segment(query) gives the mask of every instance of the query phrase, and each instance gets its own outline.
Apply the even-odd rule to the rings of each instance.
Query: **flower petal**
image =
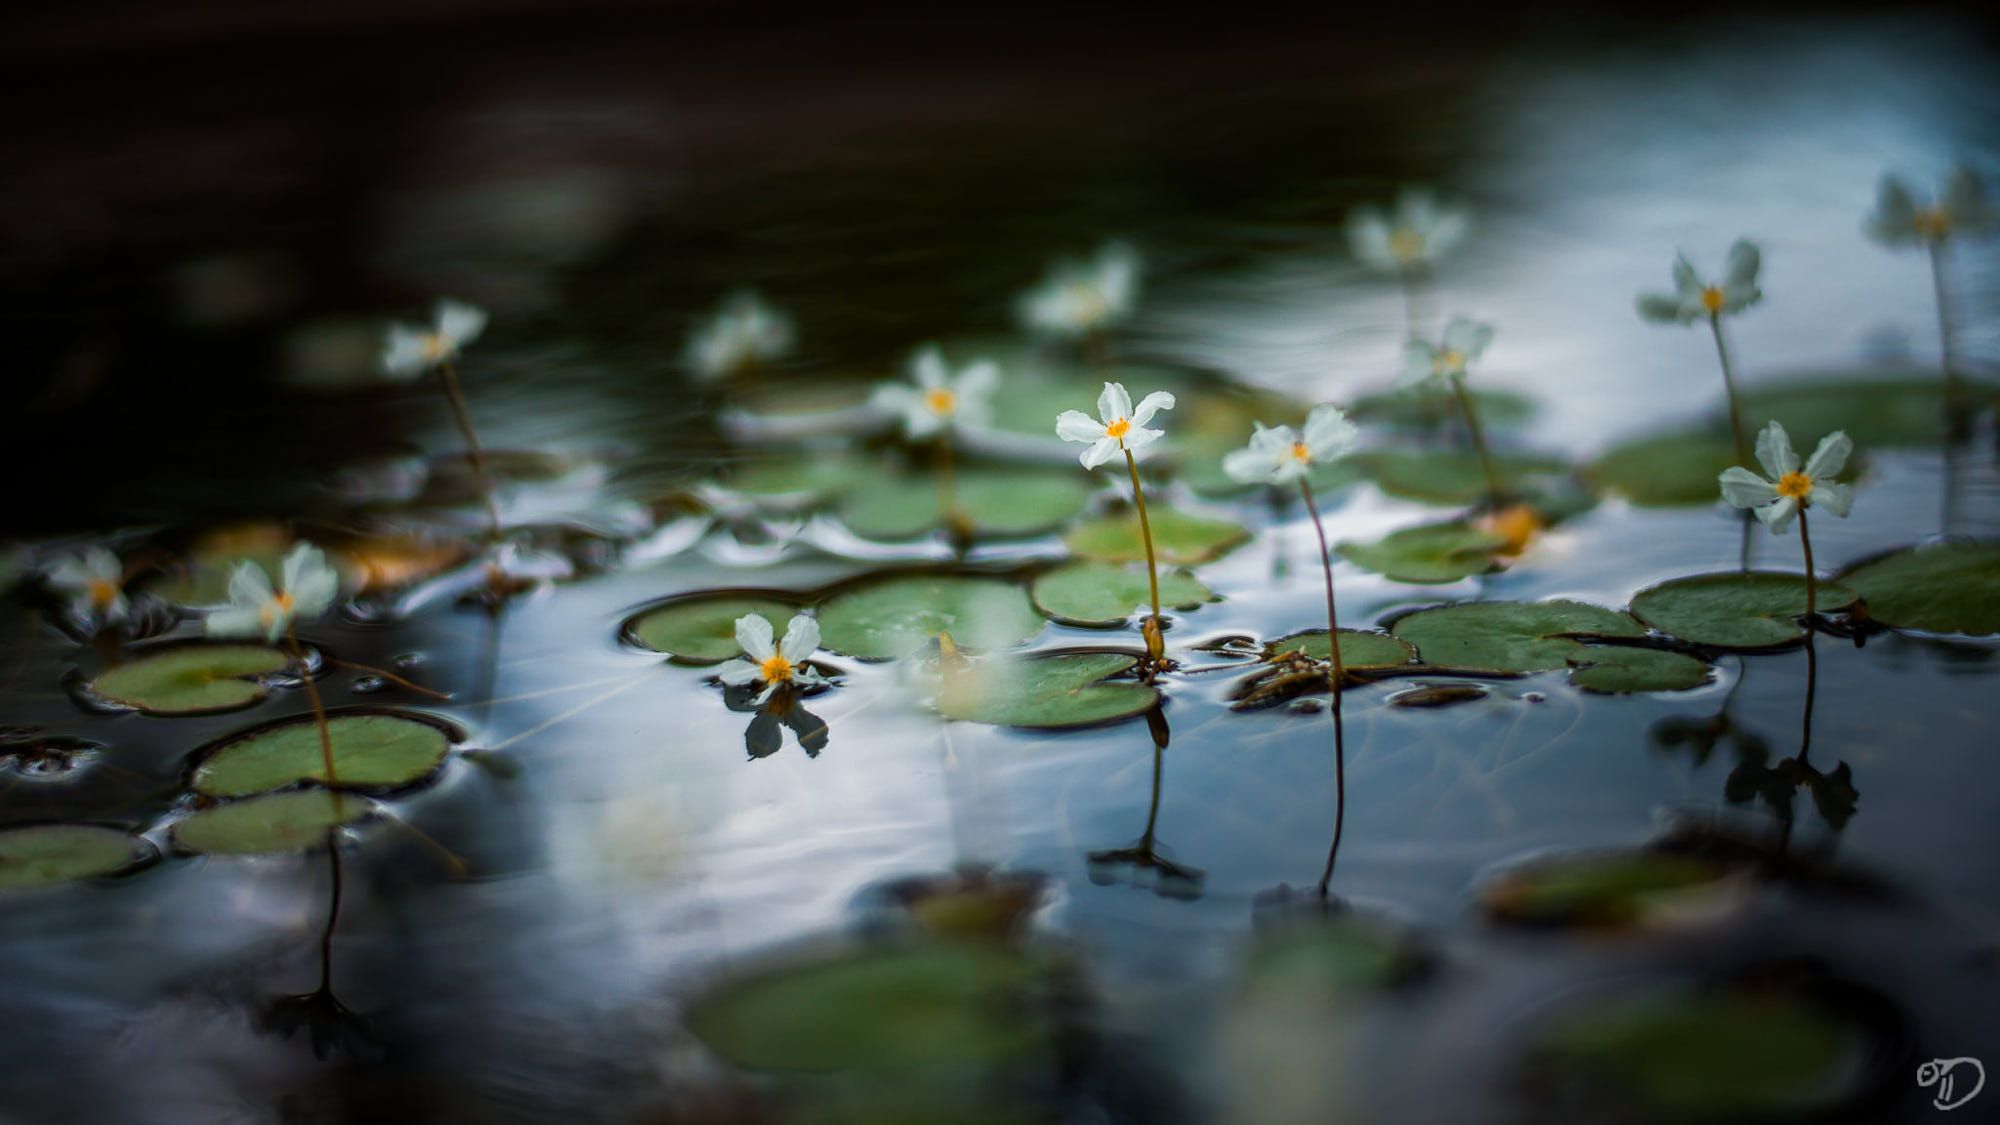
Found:
[[[1759,434],[1755,446],[1756,456],[1773,482],[1798,469],[1799,461],[1785,430],[1777,420],[1771,420]]]
[[[735,623],[735,636],[739,646],[751,660],[760,662],[769,658],[776,653],[774,642],[774,628],[762,614],[752,613],[739,617]]]
[[[398,324],[386,328],[380,367],[384,374],[399,379],[412,378],[428,369],[427,343],[429,335],[426,331]]]
[[[435,317],[438,332],[446,339],[454,350],[472,342],[481,335],[488,321],[488,314],[483,310],[463,302],[447,299],[439,302]]]
[[[1773,484],[1743,466],[1733,466],[1719,474],[1718,481],[1723,499],[1732,506],[1739,508],[1755,508],[1769,503],[1777,498],[1777,492]]]
[[[1121,448],[1117,439],[1104,436],[1091,444],[1080,456],[1080,461],[1085,469],[1094,469],[1117,455]]]
[[[1137,406],[1130,416],[1134,426],[1142,426],[1149,422],[1155,414],[1162,410],[1170,410],[1175,406],[1176,398],[1171,392],[1157,391],[1148,394]]]
[[[1433,345],[1425,341],[1413,339],[1407,342],[1404,349],[1404,380],[1413,381],[1428,379],[1437,374],[1436,368],[1438,349]]]
[[[234,607],[242,607],[257,611],[273,599],[273,591],[268,577],[261,565],[251,561],[245,560],[237,563],[231,573],[227,587],[229,603]]]
[[[786,633],[778,648],[778,655],[795,665],[805,660],[818,650],[820,639],[820,629],[815,618],[804,614],[794,615],[788,624]]]
[[[1119,419],[1128,419],[1132,416],[1133,408],[1131,399],[1124,386],[1120,383],[1106,382],[1097,403],[1100,418],[1107,425]]]
[[[1475,321],[1465,317],[1455,317],[1444,330],[1443,343],[1446,349],[1459,351],[1468,362],[1479,357],[1490,344],[1495,334],[1493,326]]]
[[[257,635],[264,630],[260,609],[253,606],[233,606],[216,610],[206,616],[203,623],[205,634],[210,637],[219,638],[248,637]]]
[[[1164,435],[1162,430],[1143,427],[1134,425],[1126,434],[1122,440],[1124,450],[1136,450],[1152,443]]]
[[[1851,486],[1837,482],[1816,483],[1811,495],[1812,502],[1815,507],[1822,507],[1839,517],[1844,518],[1848,515],[1851,508],[1853,496]]]
[[[1891,246],[1911,242],[1917,238],[1915,202],[1907,186],[1893,175],[1885,175],[1879,185],[1876,208],[1867,221],[1864,228],[1869,236],[1879,242]]]
[[[1836,431],[1823,437],[1805,464],[1804,471],[1816,484],[1836,478],[1844,469],[1853,449],[1853,442],[1844,431]]]
[[[961,411],[974,404],[984,405],[997,389],[1001,376],[1001,370],[998,364],[991,360],[979,360],[965,368],[958,377],[953,387],[954,392],[961,401],[959,407]]]
[[[1066,441],[1090,443],[1102,440],[1105,436],[1105,425],[1081,411],[1069,410],[1060,414],[1056,420],[1055,432],[1059,438]]]
[[[1677,256],[1672,271],[1677,296],[1684,301],[1690,298],[1698,298],[1705,286],[1684,253]]]
[[[1331,404],[1320,404],[1311,411],[1303,427],[1303,440],[1315,461],[1324,462],[1335,460],[1351,450],[1358,437],[1358,428],[1339,407]]]
[[[1788,529],[1798,510],[1797,501],[1789,497],[1782,497],[1774,503],[1754,509],[1752,513],[1774,533],[1782,533]]]
[[[1681,302],[1675,297],[1662,294],[1641,294],[1636,301],[1636,308],[1642,319],[1657,323],[1672,323],[1681,322]]]
[[[1731,246],[1726,259],[1724,273],[1724,288],[1739,287],[1754,289],[1761,262],[1761,254],[1759,248],[1749,240],[1740,238]]]
[[[1350,250],[1364,264],[1380,270],[1393,270],[1400,267],[1390,248],[1390,228],[1380,209],[1372,203],[1355,208],[1349,215],[1346,224],[1346,233]]]
[[[730,686],[738,686],[761,680],[762,672],[761,666],[748,660],[736,659],[721,666],[718,670],[717,675],[721,682]]]
[[[945,387],[949,373],[941,350],[936,344],[926,344],[915,352],[909,364],[909,376],[921,387],[927,389]]]
[[[1955,233],[1982,234],[1989,233],[1995,224],[1994,210],[1986,197],[1983,185],[1976,171],[1969,166],[1961,164],[1953,168],[1946,178],[1941,196],[1941,205],[1947,216]]]
[[[1223,456],[1221,464],[1224,472],[1230,479],[1243,483],[1252,484],[1269,481],[1279,462],[1268,450],[1257,447],[1253,440],[1252,446],[1232,451]]]

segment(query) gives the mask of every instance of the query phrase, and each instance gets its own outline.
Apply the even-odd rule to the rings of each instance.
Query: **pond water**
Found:
[[[85,156],[53,130],[20,141],[44,170],[14,192],[51,230],[23,241],[9,272],[28,385],[8,536],[38,565],[90,542],[116,547],[149,605],[142,636],[80,640],[31,578],[11,593],[0,676],[0,819],[143,834],[142,862],[94,879],[0,890],[7,1121],[1919,1120],[1946,1094],[1916,1068],[1930,1059],[2000,1058],[2000,687],[1992,630],[1901,626],[1886,609],[1750,648],[1653,640],[1709,665],[1705,683],[1600,694],[1557,669],[1468,675],[1440,660],[1361,678],[1342,693],[1343,782],[1316,668],[1296,699],[1233,707],[1266,642],[1326,625],[1313,524],[1301,504],[1198,487],[1187,458],[1206,421],[1248,439],[1246,410],[1356,401],[1396,383],[1409,310],[1429,330],[1470,313],[1499,327],[1473,377],[1498,447],[1558,460],[1539,499],[1547,524],[1501,567],[1437,585],[1335,569],[1344,627],[1405,630],[1403,614],[1442,603],[1571,600],[1618,610],[1667,580],[1748,567],[1801,570],[1798,534],[1774,535],[1717,504],[1638,505],[1587,468],[1621,443],[1709,428],[1723,400],[1708,332],[1642,322],[1633,298],[1667,286],[1678,249],[1719,271],[1740,234],[1764,249],[1763,302],[1726,322],[1749,395],[1823,386],[1862,461],[1851,515],[1812,514],[1824,577],[1896,549],[2000,539],[1992,378],[2000,352],[1992,244],[1967,243],[1952,261],[1957,365],[1984,398],[1969,435],[1953,444],[1892,415],[1940,368],[1930,273],[1921,253],[1891,253],[1860,232],[1883,173],[2000,160],[1991,52],[1950,21],[1736,23],[1666,31],[1647,44],[1506,34],[1420,64],[1410,37],[1371,31],[1330,76],[1316,41],[1247,47],[1235,62],[1149,40],[1031,78],[988,60],[827,83],[786,68],[812,45],[783,36],[735,73],[670,35],[537,51],[532,27],[497,29],[441,53],[434,90],[341,103],[332,91],[376,43],[369,31],[301,64],[298,93],[218,111],[267,65],[227,57],[165,98],[162,126]],[[1182,391],[1146,461],[1154,505],[1240,525],[1248,536],[1191,568],[1217,599],[1170,612],[1161,704],[1076,730],[941,720],[935,642],[898,661],[855,659],[827,607],[882,571],[974,575],[1022,591],[1066,557],[1064,533],[1129,487],[1116,462],[1087,476],[1040,418],[1052,386],[1087,411],[1104,377]],[[448,726],[455,747],[435,773],[345,798],[375,815],[271,855],[189,855],[191,818],[229,805],[189,790],[222,739],[310,711],[290,669],[239,706],[197,716],[106,708],[103,673],[202,626],[165,606],[297,537],[374,565],[378,587],[302,624],[321,694],[335,714],[377,709]],[[940,339],[953,359],[1002,360],[998,417],[963,443],[962,479],[1075,478],[1086,511],[1060,511],[1029,536],[867,536],[853,525],[903,451],[832,408],[897,375],[911,347]],[[635,614],[715,589],[819,606],[835,683],[765,720],[694,666],[635,637]],[[561,578],[482,601],[464,571],[485,519],[436,384],[370,379],[382,326],[442,292],[478,302],[494,321],[456,366],[513,535]],[[1014,331],[1013,298],[1052,260],[1119,237],[1147,264],[1139,311],[1093,360]],[[1342,225],[1351,208],[1415,181],[1466,202],[1475,217],[1415,302],[1353,261]],[[722,387],[681,364],[686,333],[731,290],[752,285],[796,320],[795,355]],[[1348,479],[1318,497],[1332,540],[1359,544],[1452,518],[1473,495]],[[1455,426],[1399,427],[1360,411],[1364,445],[1428,464],[1467,456]],[[1007,651],[1143,650],[1138,614],[1109,629],[1041,621]],[[74,93],[61,46],[29,58],[27,81]],[[82,98],[61,111],[63,131],[90,134],[116,111]],[[1960,584],[1991,619],[1991,554]],[[1446,706],[1417,706],[1424,686],[1457,685]]]

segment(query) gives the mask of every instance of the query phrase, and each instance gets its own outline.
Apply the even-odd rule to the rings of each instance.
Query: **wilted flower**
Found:
[[[1175,395],[1159,390],[1149,394],[1134,408],[1129,395],[1121,383],[1106,382],[1098,400],[1099,420],[1077,410],[1063,411],[1056,420],[1056,433],[1062,440],[1090,444],[1079,457],[1085,469],[1093,469],[1120,452],[1139,448],[1163,436],[1163,431],[1144,427],[1158,411],[1175,407]]]
[[[469,304],[447,299],[438,303],[431,328],[396,323],[388,328],[381,362],[384,373],[398,380],[412,379],[440,364],[448,362],[481,334],[488,321],[486,312]]]
[[[1684,254],[1677,257],[1672,273],[1676,290],[1674,294],[1644,294],[1637,298],[1637,309],[1642,318],[1654,322],[1688,324],[1742,311],[1761,300],[1762,293],[1756,284],[1761,258],[1759,248],[1747,239],[1738,239],[1729,250],[1721,283],[1712,284],[1702,280]]]
[[[1938,201],[1931,205],[1920,204],[1906,184],[1893,175],[1885,176],[1879,187],[1877,205],[1864,226],[1870,237],[1888,246],[1938,243],[1954,236],[1986,236],[2000,226],[2000,217],[1987,199],[1979,176],[1969,167],[1960,164],[1948,174]]]
[[[1303,477],[1316,465],[1333,461],[1345,455],[1354,444],[1357,428],[1338,407],[1323,403],[1311,411],[1300,432],[1289,426],[1266,427],[1258,423],[1247,447],[1227,454],[1222,461],[1223,470],[1230,478],[1245,483],[1286,484]]]
[[[296,620],[317,618],[331,606],[338,592],[339,578],[321,550],[312,544],[302,542],[293,547],[282,560],[280,586],[275,591],[261,565],[251,561],[239,562],[230,576],[228,605],[207,615],[204,629],[210,637],[242,637],[262,635],[272,643],[285,634]]]
[[[1852,450],[1853,442],[1842,430],[1825,436],[1802,468],[1785,429],[1773,419],[1758,436],[1755,455],[1769,475],[1768,479],[1742,466],[1733,466],[1718,475],[1722,496],[1733,507],[1749,509],[1774,532],[1784,532],[1800,509],[1822,507],[1843,518],[1848,514],[1852,500],[1851,488],[1836,481]]]
[[[684,362],[704,382],[736,375],[782,357],[792,349],[796,336],[791,318],[766,303],[755,291],[742,291],[727,297],[715,314],[692,334],[685,347]]]
[[[790,684],[813,684],[823,682],[824,678],[808,662],[819,646],[820,632],[815,618],[800,614],[790,620],[783,640],[774,644],[774,631],[769,621],[760,614],[743,615],[735,623],[736,640],[748,659],[736,659],[722,668],[718,676],[725,685],[736,686],[762,681],[765,686],[754,702],[761,704],[781,687]]]
[[[91,546],[52,565],[46,572],[48,582],[68,597],[72,614],[83,621],[113,623],[124,620],[129,615],[129,603],[123,591],[124,574],[121,562],[113,552],[101,546]]]
[[[915,385],[893,381],[877,387],[871,399],[876,407],[900,414],[904,431],[911,440],[933,437],[959,423],[982,424],[990,414],[990,399],[1001,375],[998,365],[988,359],[971,363],[953,375],[937,345],[926,345],[913,356],[908,372]]]
[[[1421,188],[1404,188],[1397,197],[1390,215],[1373,203],[1355,208],[1348,218],[1346,232],[1353,254],[1367,266],[1384,271],[1402,272],[1431,263],[1449,253],[1463,240],[1471,221],[1467,209],[1440,203],[1431,191]]]
[[[1491,325],[1472,321],[1464,317],[1456,317],[1447,326],[1439,343],[1413,339],[1405,347],[1405,377],[1417,381],[1437,377],[1456,378],[1465,376],[1469,364],[1479,358],[1490,344],[1496,332]]]
[[[1021,320],[1030,330],[1064,338],[1084,337],[1109,327],[1128,317],[1136,304],[1141,266],[1139,254],[1125,243],[1105,243],[1093,259],[1061,261],[1052,266],[1041,282],[1021,296],[1017,310]]]

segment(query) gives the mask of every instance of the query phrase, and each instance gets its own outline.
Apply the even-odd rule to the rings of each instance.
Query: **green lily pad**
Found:
[[[1268,1003],[1321,1005],[1350,995],[1365,994],[1402,984],[1421,974],[1430,965],[1433,956],[1401,930],[1347,910],[1331,917],[1300,920],[1281,924],[1261,939],[1250,960],[1244,982],[1245,997],[1262,1005]]]
[[[201,810],[174,825],[171,834],[175,843],[185,851],[213,855],[273,854],[308,850],[324,845],[329,831],[371,815],[375,806],[367,798],[320,789],[306,789],[220,803]]]
[[[1722,648],[1756,649],[1790,644],[1805,635],[1799,620],[1805,614],[1805,584],[1803,575],[1766,572],[1721,572],[1672,580],[1638,592],[1632,600],[1631,613],[1654,628],[1691,643]],[[1820,612],[1836,612],[1856,602],[1855,591],[1830,581],[1818,583],[1817,607]]]
[[[876,579],[832,596],[821,606],[818,615],[823,644],[830,650],[865,660],[894,660],[921,648],[942,632],[948,632],[959,647],[982,649],[1007,647],[1033,638],[1046,624],[1023,590],[1011,582],[993,578],[951,575],[920,574]]]
[[[730,491],[781,507],[810,507],[830,497],[837,496],[865,479],[870,469],[858,460],[843,454],[789,454],[751,460],[733,467],[723,479],[723,486]]]
[[[1588,480],[1598,490],[1621,495],[1637,507],[1654,507],[1714,504],[1719,498],[1718,474],[1737,463],[1732,441],[1725,435],[1702,432],[1685,432],[1649,437],[1621,444],[1606,452],[1584,472]]]
[[[1084,509],[1092,494],[1089,480],[1074,472],[1055,470],[965,468],[953,477],[957,512],[975,534],[993,537],[1021,537],[1051,532]],[[848,493],[838,510],[839,519],[857,535],[878,540],[906,539],[929,533],[946,523],[937,476],[877,475]]]
[[[50,886],[118,873],[146,859],[152,854],[152,846],[142,839],[122,830],[92,824],[41,824],[0,830],[0,890]]]
[[[1568,1105],[1584,1090],[1593,1090],[1606,1108],[1617,1107],[1619,1119],[1640,1121],[1803,1120],[1836,1108],[1856,1080],[1852,1061],[1866,1052],[1865,1033],[1799,998],[1755,992],[1704,991],[1688,993],[1644,993],[1627,997],[1595,998],[1552,1021],[1531,1048],[1530,1063],[1550,1075]]]
[[[1841,574],[1841,582],[1864,598],[1869,616],[1885,625],[1934,633],[1982,636],[2000,633],[2000,542],[1959,540],[1905,548],[1855,566]]]
[[[1120,653],[1087,652],[1075,653],[1055,652],[1014,659],[989,659],[952,673],[939,690],[939,711],[948,718],[996,725],[1038,729],[1061,729],[1094,725],[1137,716],[1157,706],[1159,694],[1155,688],[1135,681],[1106,679],[1132,669],[1138,658]]]
[[[633,617],[625,627],[625,634],[650,649],[665,653],[680,662],[700,664],[720,662],[741,654],[735,635],[735,621],[749,614],[759,614],[771,623],[775,635],[782,636],[791,618],[797,613],[798,605],[768,595],[744,593],[716,593],[678,598]]]
[[[1683,653],[1648,647],[1613,645],[1592,645],[1570,655],[1571,682],[1589,691],[1608,694],[1686,690],[1708,683],[1711,676],[1709,664]]]
[[[1340,543],[1336,553],[1363,568],[1402,582],[1417,584],[1442,584],[1489,572],[1499,567],[1499,552],[1508,545],[1504,537],[1466,523],[1456,521],[1402,529],[1374,543]]]
[[[1444,424],[1459,424],[1460,418],[1454,395],[1446,389],[1433,386],[1404,386],[1367,394],[1353,400],[1348,413],[1359,424],[1408,428],[1426,428]],[[1523,424],[1535,415],[1536,406],[1533,400],[1519,393],[1488,388],[1469,387],[1468,392],[1483,427],[1489,430],[1509,429]]]
[[[251,704],[265,697],[266,686],[253,677],[279,672],[287,666],[289,657],[275,649],[252,645],[226,644],[184,644],[156,650],[101,673],[90,685],[90,692],[103,699],[153,715],[191,715],[226,711]]]
[[[307,717],[263,728],[225,741],[205,752],[191,778],[192,790],[211,797],[238,797],[267,792],[307,780],[325,784],[323,751],[318,723]],[[327,720],[339,788],[390,788],[410,784],[431,774],[445,760],[450,744],[445,732],[431,723],[385,714],[333,715]]]
[[[1383,670],[1404,667],[1414,663],[1419,653],[1408,641],[1383,633],[1342,628],[1340,632],[1340,647],[1343,671]],[[1312,659],[1326,661],[1331,659],[1331,646],[1325,629],[1314,629],[1286,635],[1269,642],[1264,646],[1267,660],[1293,652],[1301,652]]]
[[[1163,505],[1148,506],[1153,542],[1160,565],[1194,565],[1218,558],[1248,540],[1250,532],[1236,523],[1188,514]],[[1128,509],[1075,525],[1064,537],[1065,544],[1076,556],[1102,562],[1144,562],[1146,555],[1136,510]]]
[[[1030,586],[1031,597],[1041,612],[1062,623],[1084,626],[1112,626],[1150,608],[1150,584],[1144,567],[1081,560],[1039,575]],[[1159,575],[1161,607],[1186,610],[1217,600],[1215,593],[1187,572],[1170,570]]]
[[[1479,892],[1480,904],[1488,916],[1498,922],[1539,927],[1586,928],[1629,928],[1697,909],[1723,891],[1728,870],[1714,863],[1690,857],[1649,850],[1623,850],[1557,856],[1517,867],[1490,880]]]
[[[1741,410],[1748,426],[1751,420],[1778,420],[1797,441],[1816,440],[1818,436],[1842,429],[1862,448],[1935,446],[1946,437],[1941,380],[1935,373],[1911,378],[1857,377],[1836,382],[1822,377],[1761,384],[1744,391]],[[1961,381],[1962,396],[1969,401],[1978,401],[1993,394],[1993,384]]]
[[[1623,612],[1572,601],[1558,600],[1541,602],[1484,602],[1460,604],[1419,611],[1397,620],[1391,632],[1415,645],[1428,665],[1489,675],[1512,675],[1567,668],[1571,658],[1586,651],[1575,637],[1636,637],[1645,635],[1643,626]]]
[[[1485,498],[1488,488],[1483,466],[1475,453],[1463,450],[1376,450],[1355,455],[1351,460],[1386,493],[1403,498],[1433,503],[1462,504]],[[1548,456],[1496,453],[1493,458],[1502,488],[1515,492],[1529,491],[1529,485],[1562,472],[1565,464]]]
[[[906,1071],[997,1062],[1020,1056],[1047,1043],[1050,1029],[1031,1001],[1042,977],[1035,963],[998,945],[939,944],[866,950],[774,968],[735,980],[692,1006],[686,1025],[706,1045],[737,1066],[764,1071]]]

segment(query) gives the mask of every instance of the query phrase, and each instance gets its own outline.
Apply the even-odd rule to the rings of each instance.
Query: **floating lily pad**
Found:
[[[1358,423],[1413,428],[1460,423],[1460,417],[1455,397],[1449,390],[1433,386],[1406,386],[1371,393],[1354,399],[1348,412]],[[1514,392],[1469,386],[1468,392],[1483,427],[1492,430],[1512,428],[1523,424],[1535,414],[1536,406],[1532,399]]]
[[[188,644],[159,649],[101,673],[90,685],[91,692],[103,699],[153,715],[187,715],[219,712],[245,706],[264,698],[267,688],[254,677],[280,672],[288,665],[288,657],[277,650],[255,645],[211,644]]]
[[[1841,574],[1841,582],[1865,599],[1868,616],[1889,626],[1944,634],[1989,635],[2000,633],[2000,542],[1959,540],[1905,548],[1858,565]]]
[[[995,945],[950,944],[867,950],[773,969],[734,981],[692,1006],[686,1026],[711,1049],[738,1066],[764,1071],[904,1071],[1005,1061],[1045,1044],[1050,1030],[1031,1002],[1040,977],[1034,962]]]
[[[730,491],[785,507],[811,506],[829,497],[839,495],[865,478],[869,468],[855,458],[839,454],[796,454],[768,457],[745,462],[731,469],[722,483]]]
[[[1649,850],[1591,852],[1553,857],[1514,868],[1489,881],[1479,892],[1480,904],[1490,918],[1503,923],[1540,927],[1587,928],[1627,928],[1673,917],[1713,904],[1724,886],[1727,869],[1706,860]]]
[[[1341,543],[1336,552],[1358,566],[1401,582],[1420,584],[1446,583],[1495,570],[1499,565],[1499,553],[1510,545],[1505,537],[1463,522],[1449,522],[1402,529],[1374,543]]]
[[[1379,632],[1344,629],[1340,630],[1340,647],[1343,669],[1347,671],[1372,671],[1405,667],[1415,662],[1418,651],[1405,640]],[[1332,657],[1326,629],[1316,629],[1290,634],[1267,643],[1265,649],[1267,661],[1287,653],[1300,652],[1314,660],[1327,661]]]
[[[319,725],[309,717],[287,721],[227,740],[205,753],[191,778],[192,790],[212,797],[241,797],[278,789],[306,780],[326,783]],[[434,772],[450,751],[446,733],[431,723],[385,714],[349,714],[327,719],[338,783],[341,788],[392,788],[412,783]]]
[[[1556,600],[1541,602],[1488,602],[1460,604],[1419,611],[1397,620],[1391,632],[1415,645],[1427,664],[1438,667],[1494,675],[1512,675],[1567,668],[1571,658],[1585,651],[1575,636],[1643,637],[1645,629],[1628,614],[1579,602]]]
[[[938,694],[938,709],[948,718],[1022,728],[1059,729],[1095,725],[1142,714],[1157,705],[1160,694],[1153,687],[1130,680],[1106,679],[1129,670],[1138,662],[1135,656],[1102,652],[1068,653],[1058,652],[1014,659],[992,659],[975,663],[946,677]]]
[[[1531,1065],[1545,1073],[1570,1107],[1586,1091],[1623,1121],[1727,1121],[1816,1119],[1849,1096],[1856,1077],[1854,1060],[1867,1052],[1865,1033],[1800,998],[1756,992],[1705,991],[1596,998],[1551,1022],[1531,1049]]]
[[[642,645],[688,663],[715,663],[741,654],[735,635],[735,621],[749,614],[759,614],[772,624],[774,634],[781,637],[798,608],[795,604],[766,595],[739,593],[718,593],[678,598],[638,615],[627,623],[625,632]]]
[[[1249,539],[1249,531],[1235,523],[1188,514],[1157,503],[1148,508],[1153,541],[1160,565],[1194,565],[1218,558]],[[1065,544],[1077,556],[1103,562],[1143,562],[1146,556],[1136,510],[1128,510],[1076,524],[1064,537]]]
[[[1006,648],[1039,634],[1045,623],[1023,590],[1009,581],[983,577],[925,574],[882,578],[849,589],[826,600],[817,614],[825,647],[864,660],[892,660],[922,648],[941,632],[949,632],[955,644],[970,649]]]
[[[177,845],[190,852],[214,855],[269,854],[309,850],[323,845],[330,830],[362,819],[373,812],[373,803],[364,797],[318,789],[306,789],[221,803],[201,810],[173,826],[172,837]]]
[[[1486,497],[1488,487],[1484,469],[1475,452],[1460,450],[1378,450],[1355,455],[1351,461],[1389,495],[1432,503],[1463,504]],[[1564,471],[1563,462],[1547,456],[1498,453],[1493,458],[1502,488],[1512,492],[1530,491],[1529,485]]]
[[[1037,607],[1051,618],[1063,623],[1085,626],[1111,626],[1150,609],[1150,587],[1145,567],[1086,561],[1068,564],[1040,575],[1031,584],[1030,593]],[[1216,599],[1215,593],[1187,572],[1169,570],[1159,575],[1162,608],[1189,610]]]
[[[134,866],[152,856],[152,847],[144,840],[119,829],[89,824],[41,824],[0,830],[0,890],[49,886],[113,874]]]
[[[1861,448],[1936,446],[1946,437],[1941,380],[1934,372],[1913,378],[1862,377],[1843,381],[1811,378],[1754,386],[1741,395],[1744,419],[1776,419],[1798,441],[1816,441],[1820,435],[1843,429]],[[1962,396],[1968,401],[1977,401],[1992,394],[1992,384],[1961,383]]]
[[[1802,575],[1765,572],[1722,572],[1672,580],[1638,592],[1632,600],[1631,612],[1650,626],[1686,641],[1712,647],[1754,649],[1790,644],[1805,635],[1799,622],[1805,612],[1805,583]],[[1818,583],[1817,607],[1820,612],[1835,612],[1855,602],[1856,594],[1845,586],[1829,582]]]
[[[957,513],[975,534],[994,537],[1017,537],[1051,532],[1083,510],[1091,495],[1090,480],[1075,471],[960,469],[953,478]],[[925,534],[946,524],[939,479],[935,476],[882,475],[862,483],[845,497],[837,513],[843,524],[860,536],[881,540],[905,539]]]
[[[1683,653],[1649,647],[1614,645],[1590,645],[1569,656],[1572,683],[1587,690],[1607,694],[1687,690],[1709,682],[1711,676],[1709,664]]]
[[[1683,432],[1640,439],[1611,448],[1586,470],[1586,476],[1595,488],[1622,496],[1638,507],[1650,507],[1713,504],[1719,499],[1718,475],[1737,463],[1732,441],[1725,435],[1703,432]]]

